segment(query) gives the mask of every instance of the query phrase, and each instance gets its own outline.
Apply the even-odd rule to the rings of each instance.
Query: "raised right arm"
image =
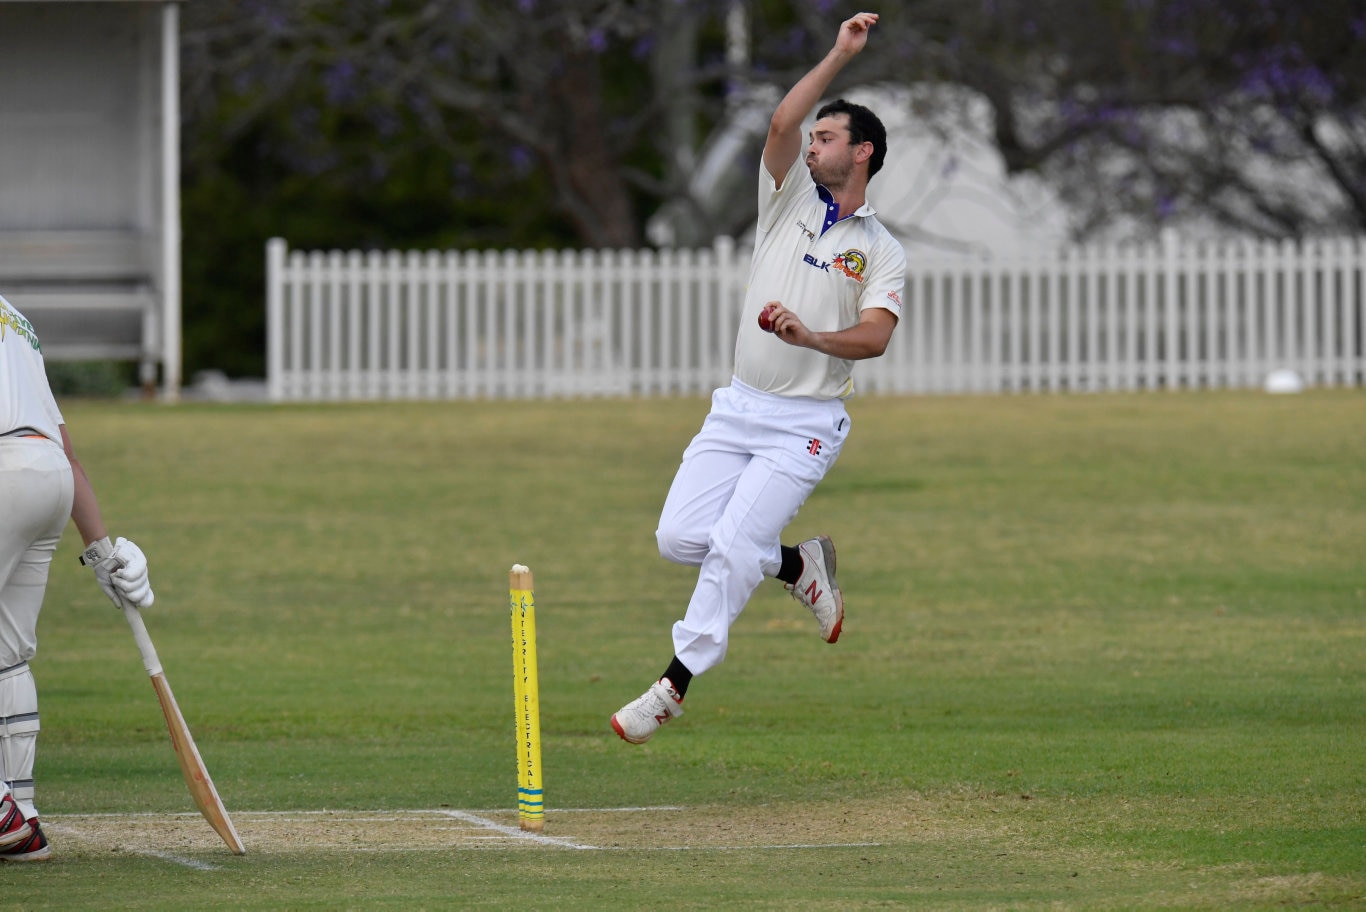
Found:
[[[763,154],[764,167],[779,185],[802,150],[803,140],[801,125],[806,116],[819,101],[835,77],[849,61],[865,47],[869,30],[879,19],[876,13],[860,12],[842,23],[835,43],[826,56],[791,88],[780,103],[772,116]]]

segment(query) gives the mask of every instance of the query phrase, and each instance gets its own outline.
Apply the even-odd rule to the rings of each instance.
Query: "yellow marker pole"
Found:
[[[516,563],[510,570],[510,603],[513,651],[518,781],[518,808],[520,829],[540,833],[544,827],[544,809],[540,741],[539,696],[536,649],[534,587],[532,574],[528,567]]]

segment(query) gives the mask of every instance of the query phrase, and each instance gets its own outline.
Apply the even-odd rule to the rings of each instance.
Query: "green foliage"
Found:
[[[625,247],[643,244],[645,222],[664,205],[692,206],[687,189],[705,137],[726,115],[729,91],[761,86],[784,90],[829,49],[838,22],[858,9],[853,3],[707,0],[607,5],[591,0],[526,0],[514,6],[480,0],[367,3],[197,0],[182,11],[185,373],[213,367],[240,377],[264,372],[264,244],[278,234],[300,249]],[[994,144],[1008,173],[1034,172],[1066,203],[1077,239],[1149,237],[1164,226],[1287,238],[1356,230],[1366,223],[1359,137],[1366,128],[1366,57],[1357,52],[1366,18],[1347,0],[1306,5],[1210,0],[1163,4],[1114,0],[1093,4],[931,1],[885,8],[871,42],[832,88],[880,83],[955,91],[919,93],[917,131]],[[730,234],[753,217],[753,198],[737,196],[723,217],[707,215],[701,230]],[[739,7],[748,14],[744,64],[732,63],[728,15]],[[918,204],[886,217],[895,222],[917,219]],[[926,206],[940,193],[927,185]]]
[[[56,556],[34,666],[44,713],[37,778],[56,858],[45,870],[8,871],[27,908],[468,908],[762,908],[1271,908],[1310,903],[1357,905],[1366,892],[1361,645],[1366,594],[1359,545],[1366,535],[1366,400],[1357,392],[1318,392],[1289,398],[1235,393],[853,400],[854,431],[839,464],[797,517],[788,538],[823,530],[835,536],[849,617],[838,645],[820,643],[811,620],[775,583],[763,585],[735,626],[727,662],[693,682],[685,715],[641,749],[616,740],[606,718],[662,670],[695,573],[658,559],[652,530],[679,454],[706,411],[705,400],[438,403],[276,407],[75,403],[67,413],[113,534],[134,538],[149,556],[158,603],[144,613],[171,683],[249,850],[245,857],[167,834],[158,823],[213,837],[193,813],[127,629],[76,561],[71,529]],[[506,570],[519,561],[535,571],[549,838],[600,847],[587,852],[421,823],[418,812],[463,811],[508,824],[515,797]],[[354,835],[328,836],[340,818],[362,819]],[[631,806],[674,807],[636,813],[587,810]]]
[[[524,203],[548,195],[542,174],[509,174],[506,163],[486,149],[472,148],[456,162],[449,153],[421,140],[415,125],[405,127],[406,138],[392,149],[343,115],[321,119],[306,168],[293,159],[299,152],[287,141],[288,125],[269,122],[232,141],[199,148],[187,162],[182,190],[185,374],[212,367],[234,376],[263,376],[265,355],[265,246],[270,237],[284,237],[296,249],[518,249],[565,245],[573,238],[556,214]]]
[[[477,4],[254,4],[204,2],[186,9],[186,93],[182,189],[184,244],[185,369],[188,376],[205,367],[253,377],[264,373],[264,248],[270,236],[284,237],[297,249],[516,249],[604,245],[592,230],[602,226],[609,238],[639,239],[639,227],[652,210],[648,193],[629,185],[626,168],[639,177],[659,171],[663,148],[652,147],[658,113],[651,108],[647,61],[632,41],[643,26],[631,19],[610,28],[580,21],[587,13],[562,3],[532,19]],[[620,200],[599,214],[599,200]]]
[[[103,361],[79,361],[75,362],[51,361],[46,363],[48,380],[55,396],[59,398],[117,398],[136,383],[135,368],[127,363]]]

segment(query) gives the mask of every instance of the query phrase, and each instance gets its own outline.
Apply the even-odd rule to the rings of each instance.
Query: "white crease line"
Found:
[[[522,840],[534,843],[578,850],[598,850],[600,847],[524,831],[517,827],[507,826],[463,811],[447,810],[440,813],[452,818],[477,825],[489,830]]]
[[[547,813],[553,813],[557,815],[571,813],[621,813],[667,811],[679,811],[687,809],[682,806],[628,806],[626,807],[600,808],[555,808],[547,809]]]
[[[475,832],[466,838],[473,840],[487,840],[486,846],[492,848],[491,843],[517,841],[570,849],[592,851],[715,851],[804,850],[883,847],[884,843],[866,842],[815,844],[640,846],[600,846],[524,831],[519,827],[500,824],[474,813],[450,809],[410,810],[364,812],[367,816],[349,817],[345,812],[322,810],[241,812],[241,817],[255,816],[283,818],[299,817],[337,816],[350,822],[391,819],[395,816],[425,816],[458,820],[468,824]],[[135,812],[126,814],[112,813],[62,815],[46,819],[55,832],[69,831],[81,837],[79,829],[58,822],[65,817],[73,819],[95,818],[166,817],[199,818],[199,814],[190,812],[173,813]],[[595,813],[686,810],[681,806],[555,809],[555,815],[572,812]],[[136,853],[199,870],[219,870],[218,866],[157,851],[149,850]],[[481,813],[501,813],[501,810]]]
[[[99,813],[74,813],[50,815],[44,814],[42,820],[89,819],[158,818],[176,817],[181,818],[197,818],[201,816],[198,812],[103,812]]]
[[[448,808],[430,809],[402,809],[394,810],[374,809],[358,811],[319,809],[304,809],[273,811],[252,811],[240,809],[230,811],[231,815],[243,817],[293,817],[336,816],[351,820],[383,820],[398,816],[449,816],[453,811]],[[197,818],[201,816],[198,812],[128,812],[74,813],[44,816],[43,820],[82,819],[170,818]],[[686,810],[685,806],[628,806],[604,808],[551,808],[546,812],[556,816],[574,813],[630,813]],[[456,813],[488,814],[514,813],[515,809],[495,808],[464,811]]]
[[[193,869],[205,871],[218,871],[220,866],[155,850],[128,849],[134,854],[155,858]],[[81,840],[89,841],[89,837],[78,828],[64,823],[56,823],[50,818],[45,818],[44,823],[53,834],[60,835],[70,834]]]
[[[422,816],[453,819],[470,825],[476,832],[466,838],[493,841],[516,841],[586,851],[740,851],[747,850],[810,850],[844,848],[881,847],[882,843],[864,842],[821,844],[700,845],[638,847],[611,846],[605,847],[521,830],[518,826],[504,825],[475,813],[450,809],[371,811],[349,817],[345,811],[314,810],[240,812],[240,818],[254,816],[284,818],[305,818],[323,816],[335,816],[351,822],[381,821],[398,816],[417,817]],[[682,806],[643,806],[610,808],[559,808],[552,812],[555,816],[568,813],[602,813],[685,810]],[[140,853],[201,870],[218,870],[216,866],[163,853],[150,851]],[[167,817],[198,817],[193,813],[162,814],[139,812],[128,814],[113,814],[68,815],[75,818]],[[503,813],[502,809],[483,813]]]
[[[792,850],[796,849],[807,850],[850,848],[861,847],[881,847],[885,844],[873,842],[857,842],[853,843],[809,844],[736,845],[697,845],[675,846],[633,847],[613,847],[628,851],[738,851],[761,850]]]

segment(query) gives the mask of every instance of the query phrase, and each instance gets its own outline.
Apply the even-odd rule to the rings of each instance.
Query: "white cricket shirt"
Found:
[[[4,298],[0,296],[0,434],[22,427],[33,428],[60,445],[61,439],[59,427],[65,423],[51,392],[37,335],[29,321]]]
[[[838,331],[858,324],[863,309],[881,306],[900,318],[906,267],[905,249],[881,224],[867,203],[852,215],[834,222],[838,209],[826,190],[814,183],[803,157],[798,155],[777,189],[774,179],[760,162],[759,211],[754,254],[745,294],[735,352],[735,376],[748,385],[776,395],[825,399],[846,398],[853,394],[852,361],[833,358],[811,349],[791,345],[758,327],[758,315],[767,302],[776,300],[795,313],[812,332]]]

